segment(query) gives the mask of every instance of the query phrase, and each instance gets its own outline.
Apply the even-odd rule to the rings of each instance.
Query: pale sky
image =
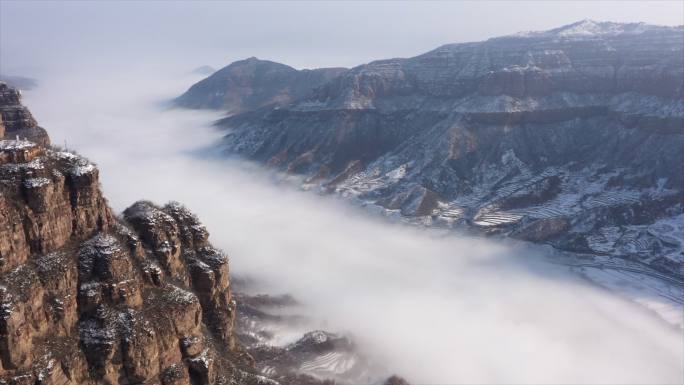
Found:
[[[252,56],[282,62],[298,68],[329,66],[353,66],[377,59],[414,56],[447,43],[475,41],[525,30],[546,30],[584,19],[675,25],[684,25],[684,1],[543,1],[363,2],[174,2],[168,1],[128,2],[37,2],[0,0],[0,73],[19,75],[35,75],[57,68],[73,70],[100,65],[134,66],[143,64],[191,69],[204,64],[221,67],[233,61]]]

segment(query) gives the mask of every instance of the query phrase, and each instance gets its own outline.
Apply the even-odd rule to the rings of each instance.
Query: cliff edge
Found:
[[[170,203],[162,207],[143,201],[135,203],[118,218],[113,215],[100,189],[98,167],[81,156],[49,147],[49,139],[20,101],[20,93],[0,83],[1,132],[7,139],[0,141],[0,384],[188,384],[269,383],[265,378],[251,374],[253,361],[235,341],[233,326],[236,305],[230,287],[228,257],[209,243],[207,230],[192,213],[178,203]]]

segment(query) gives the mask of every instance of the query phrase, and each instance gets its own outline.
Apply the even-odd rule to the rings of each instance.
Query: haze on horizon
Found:
[[[378,59],[415,56],[444,44],[480,40],[527,30],[546,30],[585,19],[670,25],[684,25],[684,1],[527,1],[387,2],[164,2],[125,2],[29,1],[1,0],[0,5],[0,74],[42,77],[57,70],[75,72],[121,66],[176,67],[179,71],[207,64],[219,68],[233,61],[253,56],[284,63],[297,68],[332,66],[350,67]]]

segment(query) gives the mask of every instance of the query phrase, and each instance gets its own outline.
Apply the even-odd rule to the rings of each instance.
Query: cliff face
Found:
[[[282,106],[290,103],[305,96],[318,86],[334,78],[345,70],[341,68],[327,68],[311,70],[298,70],[282,64],[253,58],[234,62],[194,85],[186,92],[175,100],[177,105],[189,108],[199,108],[222,109],[234,114],[267,106]]]
[[[229,132],[222,143],[227,150],[306,177],[305,186],[354,197],[386,213],[421,223],[468,227],[554,245],[562,250],[640,260],[666,273],[684,276],[684,174],[680,172],[684,155],[684,28],[584,21],[549,31],[518,34],[477,43],[450,44],[414,58],[381,60],[349,70],[289,106],[271,110],[256,110],[227,118],[217,123]]]
[[[9,87],[5,82],[0,82],[0,139],[26,139],[41,145],[49,145],[49,137],[46,131],[37,125],[37,123],[27,108],[22,105],[20,100],[21,96],[19,90]]]
[[[235,341],[233,329],[235,306],[231,291],[227,256],[208,242],[208,232],[193,214],[176,202],[159,208],[150,202],[137,202],[117,218],[113,216],[99,188],[97,167],[80,156],[24,140],[1,140],[0,145],[0,384],[179,384],[268,383],[266,379],[251,374],[252,360]],[[4,127],[10,132],[37,127],[29,112],[20,105],[19,94],[3,85],[2,104]]]

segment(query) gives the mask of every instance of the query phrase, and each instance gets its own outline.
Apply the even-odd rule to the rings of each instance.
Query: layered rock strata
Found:
[[[10,87],[4,82],[0,82],[0,139],[20,139],[29,140],[35,143],[46,146],[50,144],[48,133],[43,128],[39,127],[29,110],[21,104],[21,95],[20,91],[14,88]]]
[[[413,58],[381,60],[350,69],[293,103],[276,109],[260,109],[228,117],[217,123],[227,131],[222,145],[228,153],[241,155],[286,172],[303,176],[305,187],[348,196],[385,214],[421,224],[474,229],[552,245],[560,250],[630,261],[684,281],[684,105],[684,28],[583,21],[548,31],[523,33],[475,43],[449,44]]]

